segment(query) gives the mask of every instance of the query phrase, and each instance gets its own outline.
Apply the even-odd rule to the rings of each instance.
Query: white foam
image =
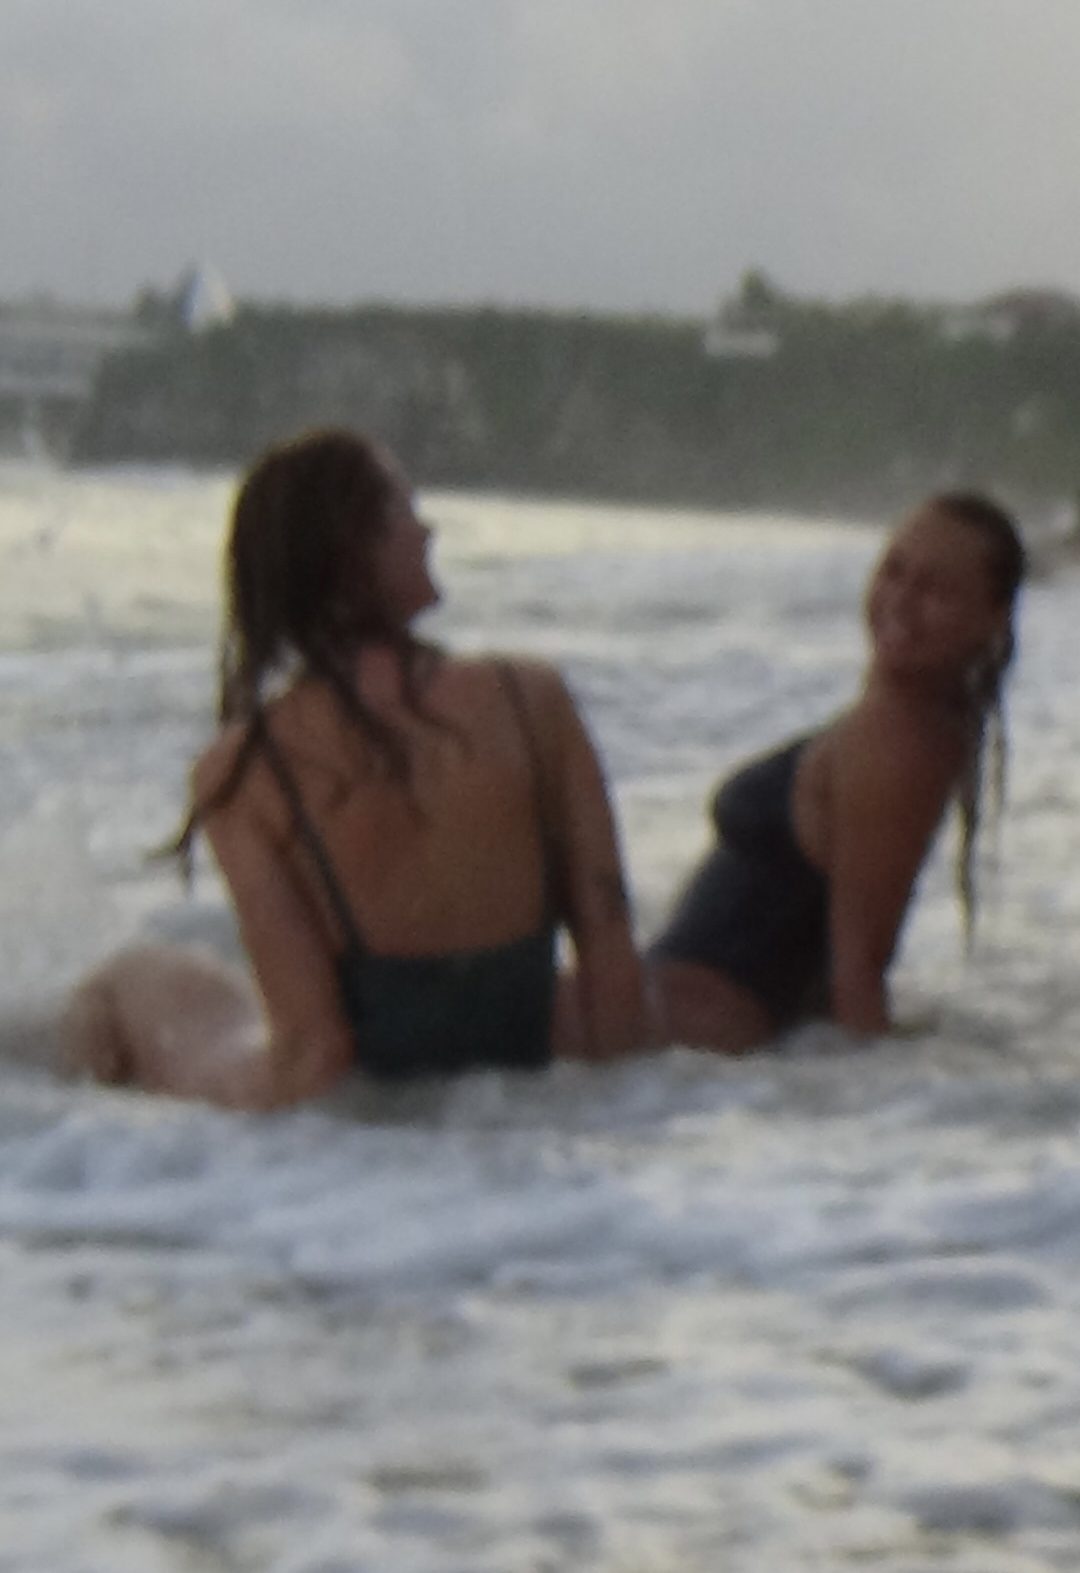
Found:
[[[1080,937],[1080,715],[1075,702],[1077,580],[1047,581],[1030,598],[1014,704],[1013,807],[1003,841],[1003,873],[976,959],[965,969],[950,888],[948,837],[927,873],[896,983],[912,1035],[859,1051],[827,1028],[804,1032],[776,1054],[730,1063],[680,1050],[603,1070],[563,1066],[540,1078],[483,1075],[448,1088],[379,1093],[358,1084],[323,1106],[262,1118],[55,1081],[40,1017],[81,967],[143,932],[230,943],[219,887],[204,869],[192,904],[144,853],[176,825],[188,758],[210,724],[216,564],[229,479],[130,471],[76,478],[28,471],[0,477],[3,642],[0,664],[0,929],[4,937],[0,1194],[0,1571],[173,1573],[180,1566],[300,1573],[532,1573],[538,1569],[875,1567],[886,1573],[1008,1573],[1075,1563],[1080,1231],[1077,942]],[[861,657],[855,603],[876,535],[846,527],[438,497],[439,565],[450,595],[432,630],[463,646],[510,645],[560,657],[599,734],[616,788],[645,930],[705,838],[705,791],[738,754],[821,716],[850,693]]]

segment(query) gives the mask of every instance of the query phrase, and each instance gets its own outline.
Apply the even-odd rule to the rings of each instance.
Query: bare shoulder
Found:
[[[916,791],[934,796],[949,791],[963,762],[964,750],[963,733],[948,719],[924,706],[887,695],[866,696],[835,722],[830,740],[832,770],[836,778],[878,787],[890,795]]]
[[[196,757],[190,772],[190,785],[195,802],[201,805],[210,803],[225,785],[236,768],[246,736],[246,726],[240,722],[231,722],[221,729],[204,750]]]
[[[535,723],[545,728],[557,729],[567,716],[575,712],[574,704],[562,675],[554,665],[541,659],[516,655],[510,656],[489,655],[455,663],[467,681],[485,685],[497,684],[505,686],[507,679],[514,685]]]
[[[518,655],[487,654],[463,659],[458,657],[454,663],[460,668],[498,680],[501,674],[507,673],[532,695],[549,697],[566,691],[564,681],[558,669],[551,663],[540,658]]]

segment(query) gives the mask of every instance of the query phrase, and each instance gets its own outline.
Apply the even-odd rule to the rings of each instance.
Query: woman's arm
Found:
[[[266,1106],[291,1103],[322,1095],[351,1068],[353,1049],[348,1027],[341,1012],[330,941],[317,910],[295,878],[272,827],[259,816],[251,774],[240,792],[207,815],[204,828],[227,884],[237,916],[241,936],[261,992],[270,1026],[269,1073],[258,1100]],[[209,754],[196,767],[193,780],[197,801],[206,801],[220,777],[216,760]]]
[[[546,787],[559,863],[560,899],[577,958],[573,1006],[563,994],[564,1026],[568,1015],[577,1015],[578,1052],[589,1058],[611,1057],[643,1048],[647,1037],[644,974],[633,940],[621,858],[609,798],[596,751],[566,686],[556,672],[548,668],[529,668],[529,686],[537,688],[538,711],[544,718],[545,764],[551,761]],[[575,1029],[567,1027],[564,1037],[572,1037]],[[575,1047],[564,1042],[564,1051]]]
[[[951,749],[937,746],[931,734],[904,715],[878,708],[849,716],[836,735],[830,782],[831,791],[829,876],[832,1016],[853,1033],[872,1035],[886,1032],[890,1025],[886,975],[910,901],[913,887],[949,798],[955,767]]]

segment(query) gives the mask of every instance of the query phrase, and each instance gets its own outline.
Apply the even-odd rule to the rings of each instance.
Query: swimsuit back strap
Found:
[[[559,843],[552,817],[544,763],[535,728],[523,690],[519,674],[509,662],[498,661],[496,671],[503,691],[516,715],[525,742],[530,764],[531,781],[541,848],[545,911],[550,918],[560,910],[559,893],[562,887]]]
[[[324,844],[305,805],[297,783],[269,729],[264,712],[260,707],[255,712],[252,722],[252,733],[280,787],[289,806],[296,829],[306,847],[337,921],[348,951],[363,954],[368,950],[362,939],[353,913]]]

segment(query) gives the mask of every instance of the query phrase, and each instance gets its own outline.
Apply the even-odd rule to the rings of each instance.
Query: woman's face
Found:
[[[876,664],[896,676],[959,678],[1005,629],[1008,612],[994,592],[986,544],[976,528],[929,505],[917,511],[896,528],[870,581],[866,598],[866,613]]]
[[[377,584],[386,610],[394,621],[406,627],[418,614],[438,603],[440,596],[429,570],[428,557],[432,531],[417,515],[411,492],[404,480],[394,475],[391,479],[390,494],[379,535],[374,545],[372,559]]]

